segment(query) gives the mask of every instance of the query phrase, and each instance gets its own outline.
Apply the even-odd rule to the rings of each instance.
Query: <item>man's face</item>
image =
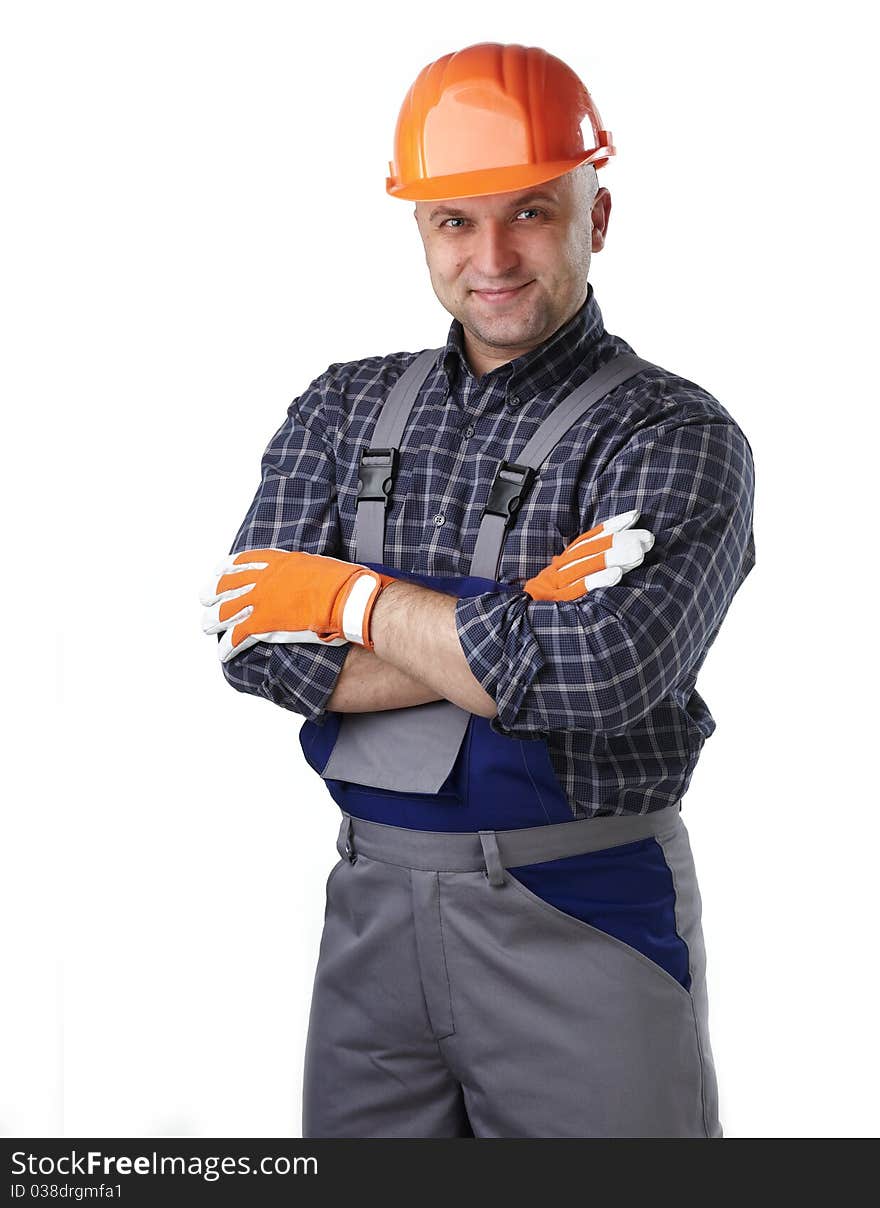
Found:
[[[444,308],[462,323],[471,365],[478,374],[522,354],[544,341],[575,313],[586,297],[591,252],[602,248],[610,209],[610,194],[601,188],[592,202],[589,173],[571,172],[531,189],[455,200],[416,202],[415,213],[434,290]]]

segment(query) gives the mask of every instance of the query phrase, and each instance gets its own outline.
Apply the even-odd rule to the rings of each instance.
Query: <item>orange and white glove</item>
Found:
[[[201,625],[206,634],[225,634],[218,644],[220,661],[225,663],[258,642],[343,644],[351,641],[373,650],[369,623],[378,595],[395,579],[361,565],[326,556],[271,548],[241,550],[218,566],[211,581],[201,593],[200,602],[206,606]]]
[[[617,584],[625,573],[641,564],[645,554],[654,544],[654,535],[647,530],[632,528],[640,513],[635,509],[610,518],[577,537],[538,574],[525,582],[523,590],[535,600],[571,601],[594,589]]]

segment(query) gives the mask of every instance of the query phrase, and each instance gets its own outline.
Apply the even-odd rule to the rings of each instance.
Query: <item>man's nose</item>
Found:
[[[493,285],[515,270],[520,259],[507,225],[503,222],[485,221],[479,227],[471,247],[471,268],[478,280],[472,288]]]

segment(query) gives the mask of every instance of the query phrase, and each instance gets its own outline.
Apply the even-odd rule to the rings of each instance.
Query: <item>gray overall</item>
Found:
[[[679,804],[650,814],[575,820],[546,757],[546,745],[491,734],[486,720],[442,700],[413,708],[339,715],[331,749],[317,755],[311,741],[322,729],[307,723],[303,749],[342,809],[338,862],[328,878],[325,920],[312,998],[304,1071],[303,1137],[721,1137],[710,1043],[699,889]],[[600,398],[648,365],[630,353],[614,358],[555,407],[514,463],[502,462],[483,513],[467,591],[493,590],[505,534],[541,467],[565,432]],[[422,352],[391,390],[361,464],[356,561],[383,566],[384,520],[402,431],[421,386],[440,350]],[[624,900],[597,917],[543,887],[573,876],[588,885],[651,885],[646,901]]]

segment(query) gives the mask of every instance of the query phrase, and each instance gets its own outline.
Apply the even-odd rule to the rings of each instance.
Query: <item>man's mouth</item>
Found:
[[[499,304],[518,296],[532,282],[526,282],[519,286],[507,289],[499,290],[473,290],[472,292],[477,296],[490,304]]]

